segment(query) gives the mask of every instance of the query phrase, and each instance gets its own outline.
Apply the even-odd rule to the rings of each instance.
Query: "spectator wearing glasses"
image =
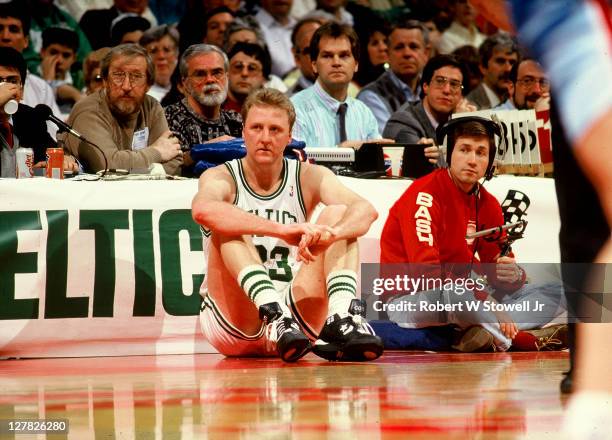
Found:
[[[105,169],[105,165],[112,169],[145,169],[156,163],[161,163],[168,174],[178,174],[182,159],[179,141],[168,129],[167,122],[160,104],[146,93],[154,80],[154,64],[144,48],[133,44],[126,44],[113,47],[102,60],[101,67],[104,87],[83,99],[76,104],[67,122],[77,131],[100,148],[104,154],[94,147],[71,136],[65,138],[67,147],[81,162],[87,171],[94,172]]]
[[[178,60],[179,34],[175,29],[166,25],[163,25],[147,30],[140,39],[140,45],[144,47],[152,59],[155,66],[155,81],[147,93],[159,101],[168,93],[171,87],[171,76],[177,64]]]
[[[20,101],[23,95],[23,86],[26,76],[26,64],[22,55],[13,48],[5,47],[0,47],[0,178],[15,177],[16,173],[16,152],[19,147],[31,147],[34,152],[34,163],[44,161],[46,147],[55,147],[55,142],[46,131],[45,120],[30,108],[19,105],[17,112],[11,115],[6,113],[4,109],[5,104],[10,100]]]
[[[514,65],[509,76],[514,84],[514,91],[513,96],[509,98],[495,109],[517,109],[521,110],[528,109],[535,109],[537,103],[547,101],[550,97],[550,83],[539,63],[534,58],[524,58],[522,61]]]
[[[9,100],[21,101],[23,94],[23,84],[26,78],[26,63],[21,53],[11,47],[0,47],[0,177],[5,178],[16,177],[16,153],[19,148],[33,148],[34,167],[39,168],[44,167],[46,148],[56,147],[56,142],[49,134],[46,128],[45,119],[41,113],[30,107],[19,104],[15,113],[9,114],[5,111],[5,106]],[[65,154],[63,169],[73,171],[78,168],[72,156]]]
[[[463,66],[452,55],[437,55],[428,61],[424,68],[421,81],[422,99],[419,103],[406,103],[396,112],[392,114],[383,132],[383,136],[394,139],[401,143],[433,144],[423,150],[430,163],[435,164],[441,167],[446,166],[444,155],[439,155],[439,148],[434,141],[437,126],[447,121],[453,113],[460,111],[474,111],[475,107],[467,103],[462,94],[466,77]]]
[[[246,16],[241,18],[237,18],[229,24],[225,31],[223,49],[226,54],[230,53],[235,44],[240,42],[257,44],[269,52],[258,23],[250,16]],[[276,89],[284,93],[287,92],[288,88],[281,78],[271,73],[270,72],[263,87]]]
[[[0,3],[0,47],[10,47],[23,54],[24,50],[30,45],[29,34],[31,18],[23,3],[12,1],[7,3]],[[55,95],[52,88],[48,85],[44,79],[28,71],[23,84],[23,90],[22,103],[34,107],[39,104],[44,104],[50,107],[53,113],[56,117],[61,118],[62,116],[55,100]],[[57,126],[48,120],[47,125],[47,131],[55,140],[57,132]]]
[[[180,142],[183,154],[183,161],[182,174],[186,176],[193,176],[193,162],[189,153],[192,145],[205,143],[211,141],[215,142],[242,136],[242,118],[240,114],[232,110],[225,110],[220,107],[227,97],[228,87],[228,76],[229,62],[225,53],[215,45],[197,44],[189,47],[182,56],[179,65],[182,87],[186,97],[178,102],[169,106],[165,110],[169,127],[177,136]]]
[[[229,61],[229,86],[227,99],[223,106],[224,110],[233,110],[237,112],[241,112],[242,106],[251,91],[264,87],[271,72],[271,61],[270,56],[267,50],[258,44],[240,42],[235,44],[228,55]]]

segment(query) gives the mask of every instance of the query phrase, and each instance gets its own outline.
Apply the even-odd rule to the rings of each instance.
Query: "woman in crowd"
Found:
[[[387,23],[383,21],[379,20],[357,30],[360,42],[362,42],[360,49],[360,53],[359,68],[354,77],[354,81],[360,87],[362,87],[378,78],[387,69],[388,55],[387,38],[389,33]]]
[[[83,65],[83,69],[85,84],[84,92],[88,95],[95,92],[103,87],[103,79],[101,73],[101,69],[100,65],[102,60],[110,50],[108,47],[104,47],[90,53],[86,58]]]

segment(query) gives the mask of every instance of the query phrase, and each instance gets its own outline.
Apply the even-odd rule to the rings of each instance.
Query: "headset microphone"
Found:
[[[438,145],[442,145],[447,138],[447,163],[450,167],[452,153],[454,146],[454,132],[457,127],[466,123],[475,122],[482,124],[490,135],[495,139],[495,136],[498,136],[504,152],[506,151],[505,140],[498,118],[493,114],[490,119],[479,116],[463,116],[451,119],[436,129],[436,141]],[[497,151],[497,146],[494,140],[494,144],[489,147],[489,162],[484,176],[485,180],[489,180],[493,177],[495,166],[495,162]],[[452,142],[449,142],[449,137],[452,137]]]

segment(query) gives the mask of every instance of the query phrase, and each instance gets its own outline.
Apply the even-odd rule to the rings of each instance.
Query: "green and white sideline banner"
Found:
[[[201,334],[199,323],[199,287],[203,278],[201,233],[191,217],[190,206],[197,189],[197,180],[182,181],[77,182],[37,178],[0,180],[0,357],[30,357],[83,356],[215,352]],[[531,199],[526,237],[513,247],[520,262],[559,262],[558,238],[559,222],[553,180],[540,178],[501,176],[488,183],[487,187],[501,202],[509,188],[525,192]],[[377,262],[379,255],[379,237],[389,209],[409,185],[409,180],[362,180],[341,178],[346,185],[372,202],[380,216],[367,235],[360,240],[362,262]]]

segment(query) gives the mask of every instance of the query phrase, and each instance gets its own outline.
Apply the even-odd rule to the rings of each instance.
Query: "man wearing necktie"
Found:
[[[34,162],[39,167],[44,166],[46,147],[55,147],[56,143],[47,132],[45,119],[36,110],[19,104],[15,113],[14,102],[20,101],[23,96],[23,86],[26,75],[26,65],[22,55],[16,50],[10,47],[0,47],[0,177],[16,177],[16,152],[18,148],[26,147],[34,149]]]
[[[339,105],[337,112],[338,116],[339,130],[340,144],[347,140],[346,125],[346,114],[348,106],[346,102]]]
[[[389,142],[381,139],[375,117],[367,106],[361,102],[348,96],[348,87],[358,67],[359,43],[353,28],[333,22],[329,22],[317,29],[312,38],[310,48],[310,56],[313,68],[318,77],[314,85],[296,94],[291,98],[296,110],[297,118],[293,133],[295,139],[304,141],[308,147],[330,147],[337,146],[358,148],[366,141],[370,142],[378,140]]]

